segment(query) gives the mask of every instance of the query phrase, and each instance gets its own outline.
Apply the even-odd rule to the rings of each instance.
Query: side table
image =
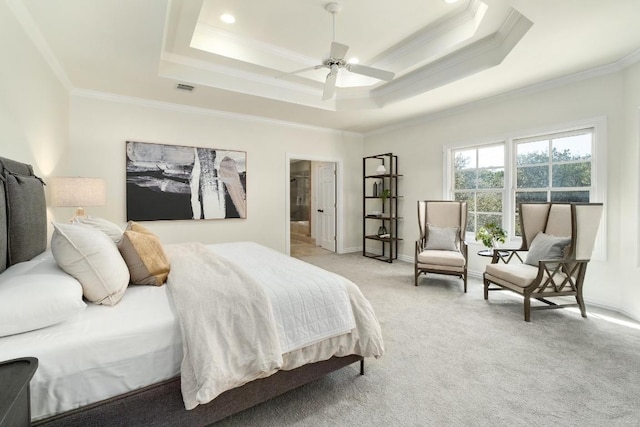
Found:
[[[31,426],[30,384],[30,381],[37,369],[38,365],[38,359],[31,357],[27,357],[3,362],[0,362],[0,427],[27,426]]]
[[[492,257],[493,255],[493,250],[488,249],[486,250],[482,250],[477,252],[477,253],[479,256],[488,257]],[[509,255],[509,252],[505,251],[502,251],[498,250],[498,254],[500,258],[504,257]]]

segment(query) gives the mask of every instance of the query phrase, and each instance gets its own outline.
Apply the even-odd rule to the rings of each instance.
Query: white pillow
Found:
[[[54,230],[51,242],[51,250],[59,266],[65,271],[77,279],[82,285],[84,297],[93,303],[113,306],[120,301],[128,285],[130,277],[128,268],[114,243],[105,233],[89,227],[70,224],[53,223]]]
[[[88,216],[84,217],[75,216],[71,223],[76,224],[92,227],[103,232],[109,236],[113,242],[117,245],[120,241],[123,235],[123,231],[121,227],[112,222],[102,218],[98,217],[92,217]]]
[[[78,281],[61,270],[52,258],[40,264],[41,260],[23,262],[10,267],[0,278],[0,337],[27,332],[59,323],[68,319],[83,311],[86,306],[82,299],[82,287]],[[46,264],[49,268],[41,268]]]

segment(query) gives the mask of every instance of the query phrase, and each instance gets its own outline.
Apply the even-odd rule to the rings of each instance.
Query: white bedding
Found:
[[[277,252],[251,242],[243,242],[211,249],[199,243],[186,243],[167,246],[166,250],[171,262],[171,271],[167,284],[176,306],[183,336],[183,354],[181,386],[185,407],[189,409],[207,403],[226,390],[272,374],[282,367],[284,353],[316,343],[324,339],[347,333],[356,327],[345,284],[332,275],[308,264],[285,258]],[[246,271],[260,271],[261,279],[251,277]]]
[[[355,322],[344,278],[340,276],[293,258],[289,258],[285,264],[281,253],[252,242],[237,242],[239,243],[210,245],[208,249],[230,262],[242,268],[249,278],[263,286],[271,303],[278,330],[282,353],[286,353],[315,343],[328,338],[349,332],[355,328]]]
[[[75,318],[49,327],[21,334],[0,338],[0,361],[29,356],[38,358],[39,366],[31,382],[32,419],[40,419],[177,376],[182,358],[182,341],[173,305],[166,287],[130,286],[121,302],[113,307],[91,304]],[[56,263],[50,255],[44,262]]]
[[[76,317],[59,324],[36,331],[0,338],[0,360],[31,356],[39,358],[39,367],[31,383],[32,397],[32,419],[40,419],[120,394],[173,377],[179,373],[182,356],[182,339],[174,305],[167,287],[130,286],[120,303],[114,307],[91,305]],[[344,278],[328,273],[328,277],[344,282],[355,318],[356,328],[352,332],[331,337],[310,345],[287,352],[282,357],[282,369],[289,370],[307,363],[352,354],[379,357],[384,351],[380,327],[370,305],[355,285]],[[208,246],[211,250],[246,267],[246,274],[259,280],[272,280],[276,277],[286,277],[286,283],[293,284],[300,279],[300,268],[307,271],[301,276],[312,276],[322,270],[272,251],[259,246],[247,249],[246,245],[234,243]],[[49,256],[47,262],[56,262]]]

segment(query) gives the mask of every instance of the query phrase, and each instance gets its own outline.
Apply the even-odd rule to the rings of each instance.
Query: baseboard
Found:
[[[353,253],[358,252],[362,252],[362,246],[358,246],[360,247],[343,248],[340,254]]]
[[[468,277],[475,278],[482,280],[484,271],[471,270],[467,270],[467,273]]]
[[[399,260],[413,264],[415,261],[414,257],[400,254],[398,257]]]

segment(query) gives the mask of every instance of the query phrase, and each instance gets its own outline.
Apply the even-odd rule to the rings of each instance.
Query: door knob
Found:
[[[323,213],[325,211],[322,209],[318,209],[317,212]]]

